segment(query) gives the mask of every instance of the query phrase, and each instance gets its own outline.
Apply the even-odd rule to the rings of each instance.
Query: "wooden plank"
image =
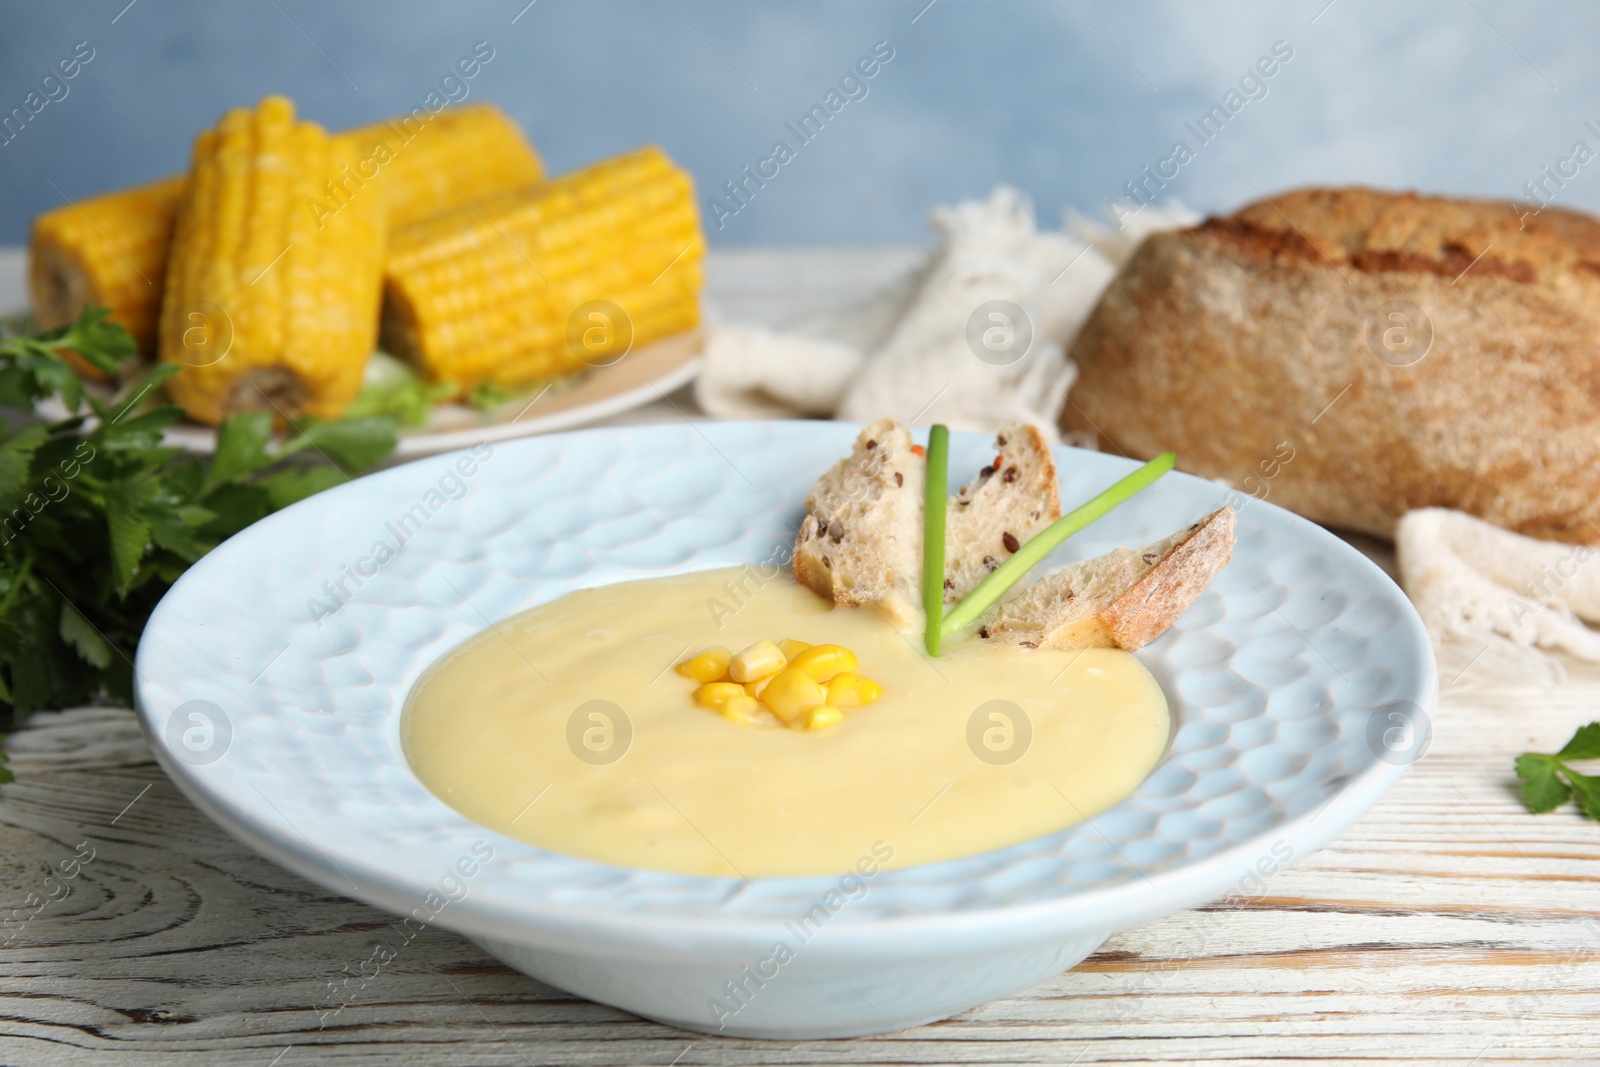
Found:
[[[1271,878],[1258,895],[1162,919],[1122,933],[1075,971],[940,1024],[886,1037],[779,1044],[686,1034],[573,998],[506,969],[452,933],[431,929],[409,942],[389,915],[324,892],[254,856],[198,815],[153,764],[129,711],[91,708],[38,716],[9,743],[18,780],[0,796],[0,841],[6,860],[0,904],[22,908],[29,892],[61,896],[15,927],[0,959],[0,1058],[7,1062],[90,1062],[202,1064],[389,1063],[445,1064],[1048,1063],[1452,1063],[1593,1062],[1600,1057],[1600,925],[1600,827],[1568,811],[1533,817],[1513,794],[1509,758],[1525,746],[1554,747],[1597,706],[1600,671],[1576,666],[1567,684],[1546,694],[1508,689],[1447,696],[1432,751],[1374,812],[1329,847]],[[394,962],[366,981],[360,968],[380,942],[399,949]],[[95,851],[74,879],[45,881],[84,844]]]

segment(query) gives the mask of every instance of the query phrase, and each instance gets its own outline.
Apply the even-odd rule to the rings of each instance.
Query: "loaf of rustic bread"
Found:
[[[1405,511],[1434,505],[1460,509],[1522,534],[1578,542],[1600,542],[1600,220],[1572,211],[1351,189],[1304,189],[1254,203],[1232,215],[1149,237],[1111,285],[1071,348],[1080,373],[1061,415],[1064,426],[1099,435],[1103,447],[1141,458],[1176,449],[1181,469],[1214,478],[1328,524],[1388,537]]]

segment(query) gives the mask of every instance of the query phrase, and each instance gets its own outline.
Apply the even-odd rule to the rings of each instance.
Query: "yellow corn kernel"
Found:
[[[788,668],[773,676],[761,694],[761,702],[783,722],[790,723],[806,709],[826,702],[826,692],[820,684],[804,671],[796,668]]]
[[[856,655],[847,648],[833,644],[822,644],[810,647],[792,659],[790,666],[803,671],[816,682],[825,682],[842,672],[853,672],[857,666]]]
[[[787,658],[771,640],[761,640],[743,650],[731,659],[728,670],[730,678],[735,682],[744,683],[775,675],[787,667]]]
[[[820,730],[837,724],[843,720],[843,712],[834,707],[824,705],[810,707],[803,710],[792,724],[797,728],[808,730]]]
[[[776,675],[772,675],[749,682],[744,687],[746,694],[756,699],[760,699],[766,687]]]
[[[675,669],[680,675],[702,683],[709,683],[725,680],[731,656],[727,649],[719,646],[712,647],[678,664]]]
[[[722,717],[740,725],[751,725],[757,722],[763,711],[759,702],[744,694],[728,697],[717,710]]]
[[[881,686],[873,680],[851,672],[841,672],[829,680],[825,686],[828,696],[827,705],[837,708],[857,707],[871,704],[881,697],[883,691]]]
[[[718,681],[703,684],[694,691],[693,698],[697,704],[711,710],[720,710],[726,702],[734,697],[746,697],[743,687],[735,683]]]
[[[805,642],[790,638],[779,641],[778,646],[786,658],[791,661],[798,655],[813,646]]]

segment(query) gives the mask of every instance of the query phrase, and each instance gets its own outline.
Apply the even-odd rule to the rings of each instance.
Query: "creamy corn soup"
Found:
[[[837,608],[783,575],[766,581],[749,568],[692,573],[580,591],[501,622],[446,655],[426,672],[411,692],[402,721],[404,747],[415,773],[444,801],[476,822],[541,848],[618,865],[686,874],[744,877],[837,874],[869,855],[891,869],[1001,848],[1090,818],[1132,792],[1162,756],[1169,732],[1168,706],[1156,681],[1131,653],[1106,649],[1066,652],[991,646],[976,638],[947,644],[939,658],[928,658],[916,636],[898,632],[871,609]],[[762,640],[845,646],[882,695],[811,730],[764,713],[735,722],[694,700],[699,683],[673,668],[711,645],[737,652]]]

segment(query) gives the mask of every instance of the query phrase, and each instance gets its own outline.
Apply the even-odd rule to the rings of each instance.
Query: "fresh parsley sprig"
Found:
[[[108,309],[91,306],[75,321],[65,326],[34,335],[23,334],[0,339],[0,407],[29,409],[39,400],[51,395],[59,396],[69,411],[78,412],[83,398],[83,381],[61,354],[65,350],[75,353],[80,360],[106,376],[112,376],[134,354],[136,347],[132,337],[120,326],[107,321]]]
[[[208,458],[191,458],[162,443],[162,431],[183,415],[181,408],[151,400],[177,367],[156,367],[122,387],[120,399],[106,402],[84,388],[66,353],[112,378],[122,371],[136,349],[126,332],[95,307],[65,328],[37,334],[0,338],[0,405],[27,409],[46,396],[58,396],[74,417],[12,429],[0,422],[0,727],[16,724],[34,710],[65,707],[100,699],[131,703],[133,652],[150,612],[175,579],[215,545],[268,514],[374,466],[394,450],[396,418],[385,416],[297,422],[278,440],[270,412],[235,415],[218,427],[216,451]]]
[[[1529,752],[1516,757],[1515,771],[1522,784],[1522,796],[1529,809],[1536,813],[1548,812],[1575,797],[1581,810],[1590,819],[1600,820],[1600,776],[1587,775],[1573,770],[1565,761],[1600,759],[1600,722],[1592,722],[1579,728],[1563,748],[1553,755]]]

